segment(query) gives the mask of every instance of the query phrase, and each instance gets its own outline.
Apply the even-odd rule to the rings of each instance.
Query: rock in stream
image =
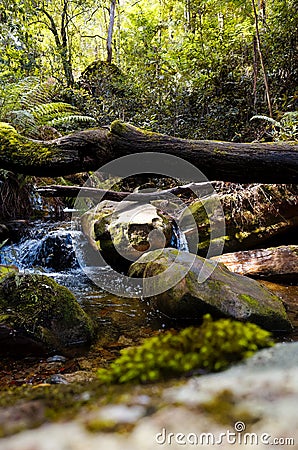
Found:
[[[150,304],[156,309],[170,317],[181,319],[199,319],[206,313],[216,316],[232,317],[238,320],[253,322],[267,329],[277,331],[292,331],[291,325],[282,302],[279,298],[255,280],[230,272],[223,264],[184,252],[169,248],[145,254],[130,267],[129,275],[135,277],[152,278],[152,283],[159,283],[160,294],[149,297]],[[177,281],[169,289],[167,288],[168,278],[175,276]],[[209,276],[201,283],[199,278],[205,270]],[[160,277],[154,276],[164,274]],[[172,270],[167,270],[170,266]]]

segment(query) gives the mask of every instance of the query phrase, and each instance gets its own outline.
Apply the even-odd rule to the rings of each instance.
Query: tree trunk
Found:
[[[58,176],[92,170],[96,170],[108,162],[120,156],[142,152],[154,152],[167,153],[183,158],[201,170],[207,178],[244,183],[260,182],[265,183],[298,183],[298,144],[294,142],[252,143],[236,143],[216,141],[190,140],[144,131],[120,121],[114,121],[109,129],[95,129],[78,132],[50,141],[34,141],[17,134],[13,128],[6,124],[0,125],[0,167],[16,172],[38,176]]]
[[[226,267],[231,271],[243,275],[248,275],[254,277],[268,278],[278,280],[298,281],[298,245],[290,245],[288,246],[282,246],[274,248],[252,250],[246,251],[241,251],[234,253],[228,253],[212,258],[226,265]]]
[[[110,7],[109,23],[107,41],[107,62],[111,64],[112,60],[112,41],[114,26],[115,14],[116,0],[111,0]]]
[[[78,195],[92,198],[94,200],[108,200],[117,202],[121,202],[128,196],[130,196],[130,201],[143,202],[149,202],[153,200],[158,200],[163,197],[168,198],[170,194],[175,195],[182,194],[193,195],[193,189],[198,189],[201,195],[205,195],[204,188],[206,185],[206,194],[210,193],[210,183],[206,182],[207,183],[192,183],[182,186],[177,186],[173,188],[154,192],[151,193],[125,192],[114,191],[89,187],[74,186],[54,185],[43,186],[37,189],[37,192],[44,197],[77,197]]]
[[[270,117],[274,116],[273,115],[272,109],[272,105],[270,93],[268,79],[264,61],[263,54],[261,46],[261,41],[259,27],[259,23],[258,16],[255,3],[255,0],[252,0],[252,5],[254,14],[255,24],[256,35],[257,47],[259,55],[261,65],[263,73],[265,89],[268,108]]]

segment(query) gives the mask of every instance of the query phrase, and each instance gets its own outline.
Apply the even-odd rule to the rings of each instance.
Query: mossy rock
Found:
[[[10,351],[14,353],[30,353],[31,351],[46,352],[65,351],[70,348],[77,347],[90,343],[94,332],[92,321],[82,309],[71,292],[66,288],[58,284],[53,280],[43,275],[19,274],[12,273],[4,278],[0,286],[0,347],[2,352]]]
[[[83,232],[88,238],[91,245],[96,251],[100,251],[104,260],[114,268],[125,269],[134,261],[135,261],[145,252],[155,249],[170,246],[173,233],[172,220],[166,213],[162,213],[159,209],[149,204],[137,204],[136,202],[124,201],[120,203],[109,201],[104,201],[83,215],[81,220]]]
[[[79,85],[83,87],[89,91],[94,97],[98,97],[111,95],[115,95],[121,97],[125,96],[126,89],[125,82],[125,77],[119,68],[115,64],[100,60],[95,60],[83,71],[79,80]]]
[[[243,321],[250,321],[270,330],[281,331],[291,331],[292,327],[288,318],[282,302],[279,298],[258,282],[247,277],[232,273],[222,264],[187,253],[173,249],[166,249],[162,251],[150,252],[144,255],[130,267],[129,276],[147,278],[162,274],[167,269],[171,266],[170,275],[176,276],[177,282],[169,289],[167,288],[168,276],[159,277],[159,290],[160,294],[149,297],[150,304],[156,309],[170,317],[181,319],[199,319],[208,312],[217,317],[230,317]],[[198,282],[199,277],[206,269],[209,276],[204,282]]]
[[[0,264],[0,283],[7,277],[12,275],[18,273],[18,269],[16,266],[12,265],[4,265]]]
[[[105,383],[123,383],[135,381],[140,382],[150,382],[194,371],[203,373],[223,370],[232,363],[251,356],[259,349],[273,345],[274,343],[269,332],[251,323],[243,323],[229,319],[221,319],[214,322],[210,315],[205,315],[202,325],[198,327],[188,327],[179,332],[168,331],[147,339],[140,346],[123,349],[119,358],[113,361],[109,369],[99,369],[98,374],[99,379]]]

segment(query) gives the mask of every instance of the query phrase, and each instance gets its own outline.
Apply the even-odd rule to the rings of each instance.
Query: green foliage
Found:
[[[229,319],[221,319],[213,322],[210,315],[205,315],[202,325],[198,328],[189,327],[177,333],[169,331],[154,337],[146,339],[141,346],[128,348],[121,351],[121,356],[113,362],[108,369],[98,369],[98,377],[104,383],[123,383],[135,381],[140,382],[151,382],[171,376],[175,376],[195,370],[212,371],[219,371],[224,369],[230,364],[251,356],[259,349],[274,345],[270,333],[251,323],[243,323]]]
[[[69,102],[81,111],[82,115],[96,118],[99,124],[108,124],[118,118],[136,125],[183,137],[241,140],[254,139],[258,134],[249,121],[250,116],[267,114],[263,77],[258,53],[254,41],[255,34],[254,17],[251,1],[196,0],[136,1],[117,2],[113,41],[114,64],[106,64],[106,42],[110,0],[98,2],[70,0],[54,0],[50,2],[37,2],[29,0],[2,1],[0,9],[0,84],[38,75],[42,79],[53,78],[70,89],[61,93],[58,101]],[[274,111],[293,111],[297,108],[298,38],[298,8],[296,0],[256,2],[263,54]],[[11,120],[21,128],[25,126],[34,135],[35,118],[25,101],[21,106],[8,109],[14,112]],[[57,122],[42,125],[70,131],[78,112],[69,113],[63,122],[60,111]],[[44,128],[41,138],[48,138],[53,130]],[[38,94],[38,84],[29,99]],[[38,104],[52,103],[52,97],[45,101]],[[99,65],[105,70],[94,72]],[[88,79],[92,68],[92,80]],[[79,121],[86,123],[87,117]]]
[[[251,120],[259,119],[264,121],[270,124],[271,129],[269,133],[275,141],[289,141],[298,140],[298,112],[296,111],[294,112],[289,112],[284,114],[279,121],[275,120],[270,117],[262,115],[256,115],[251,118]]]
[[[66,102],[56,101],[58,94],[58,85],[51,79],[41,83],[40,80],[34,77],[29,77],[16,83],[6,84],[1,87],[0,94],[0,120],[8,122],[16,128],[18,132],[28,137],[35,138],[44,138],[48,139],[58,137],[59,131],[64,129],[68,130],[75,129],[81,126],[89,125],[96,122],[93,117],[82,115],[76,107]]]

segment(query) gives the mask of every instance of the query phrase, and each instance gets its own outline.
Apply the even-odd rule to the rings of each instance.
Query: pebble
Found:
[[[47,383],[52,384],[69,384],[65,377],[59,374],[55,374],[46,380]]]
[[[50,363],[55,363],[59,362],[60,363],[64,363],[66,362],[66,358],[64,356],[60,355],[56,355],[52,356],[48,358],[47,357],[47,362]]]

